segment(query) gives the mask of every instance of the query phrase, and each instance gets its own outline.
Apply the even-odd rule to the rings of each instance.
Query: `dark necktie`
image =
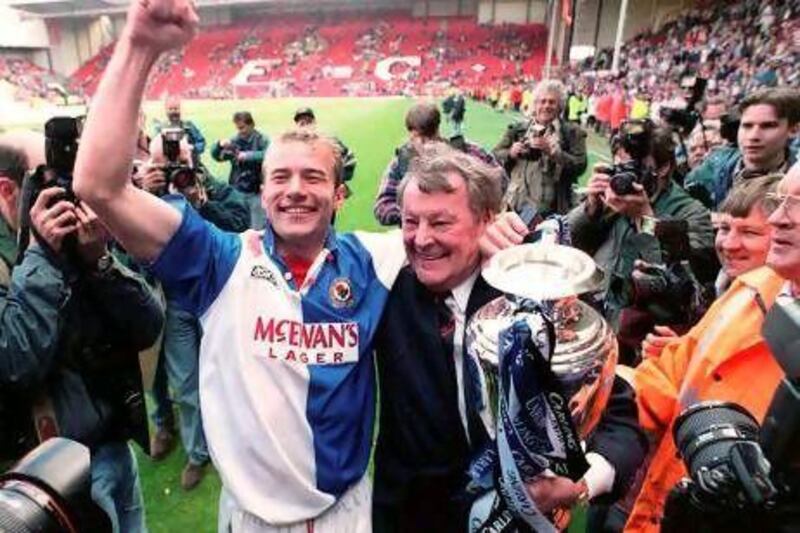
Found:
[[[479,437],[482,427],[479,414],[483,406],[479,370],[478,365],[462,347],[462,382],[470,442],[474,443]],[[451,307],[447,305],[447,299],[452,297],[451,292],[436,297],[436,307],[440,338],[441,338],[444,352],[446,357],[454,357],[455,353],[454,337],[456,326],[455,316]]]

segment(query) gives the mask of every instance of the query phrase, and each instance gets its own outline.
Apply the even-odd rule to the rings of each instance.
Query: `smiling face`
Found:
[[[320,141],[306,142],[292,140],[288,141],[277,141],[268,148],[264,163],[264,181],[262,189],[262,203],[280,246],[296,249],[322,248],[334,211],[340,208],[344,200],[344,188],[336,183],[334,175],[335,156],[332,148]]]
[[[452,289],[467,279],[479,265],[480,255],[478,242],[489,220],[488,216],[482,218],[475,215],[469,205],[469,197],[463,177],[451,172],[447,177],[450,191],[424,192],[419,188],[416,178],[412,178],[403,191],[402,208],[402,227],[404,244],[409,262],[421,282],[434,292],[444,292]]]
[[[558,93],[545,91],[536,97],[533,107],[534,117],[537,123],[546,125],[553,121],[558,116],[560,103],[559,97]]]
[[[717,230],[715,241],[715,247],[723,269],[730,280],[748,271],[759,267],[765,264],[770,245],[771,228],[767,223],[767,215],[760,205],[755,205],[746,217],[737,217],[724,213],[720,214],[716,222]]]

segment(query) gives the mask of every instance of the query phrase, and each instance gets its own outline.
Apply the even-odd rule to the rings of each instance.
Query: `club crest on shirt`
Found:
[[[277,280],[273,272],[266,267],[262,265],[255,265],[251,270],[250,277],[253,279],[260,279],[265,280],[271,284],[276,287],[278,286]]]
[[[342,308],[351,306],[353,303],[353,294],[350,281],[346,278],[336,278],[331,284],[329,290],[329,297],[332,305],[336,308]]]

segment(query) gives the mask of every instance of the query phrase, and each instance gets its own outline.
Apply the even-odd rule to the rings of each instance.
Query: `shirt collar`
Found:
[[[783,285],[777,297],[785,298],[789,298],[793,299],[796,298],[792,285],[792,281],[787,280]]]
[[[467,308],[468,302],[474,285],[477,278],[480,273],[480,268],[476,268],[472,274],[460,284],[452,289],[451,293],[458,309],[465,313]]]
[[[270,256],[274,258],[278,256],[276,249],[276,238],[274,230],[269,222],[268,222],[265,228],[263,238],[263,244],[265,249]],[[333,226],[329,226],[327,234],[323,246],[323,250],[327,250],[331,252],[335,252],[337,248],[337,243],[336,234]]]

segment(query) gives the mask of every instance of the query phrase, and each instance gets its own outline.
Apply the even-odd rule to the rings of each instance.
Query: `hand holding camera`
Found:
[[[150,165],[148,165],[141,176],[141,188],[152,194],[157,195],[163,194],[167,186],[166,176],[162,167]]]
[[[189,182],[174,182],[170,183],[170,193],[179,194],[183,195],[190,204],[196,209],[200,209],[208,200],[207,191],[201,179],[194,179]]]
[[[609,186],[610,177],[606,170],[607,165],[601,164],[596,164],[593,169],[593,173],[588,182],[587,181],[585,207],[586,211],[589,216],[594,216],[602,206],[604,202],[605,193]]]
[[[57,254],[61,251],[65,237],[75,231],[78,225],[78,219],[75,213],[75,205],[65,198],[66,190],[59,187],[50,187],[41,191],[30,211],[31,224],[35,231],[35,238],[39,244],[49,248]]]
[[[632,191],[621,195],[616,192],[613,183],[613,177],[611,177],[604,198],[604,203],[615,212],[619,213],[637,221],[642,219],[645,215],[653,218],[654,214],[650,200],[644,186],[639,183],[632,183]]]

